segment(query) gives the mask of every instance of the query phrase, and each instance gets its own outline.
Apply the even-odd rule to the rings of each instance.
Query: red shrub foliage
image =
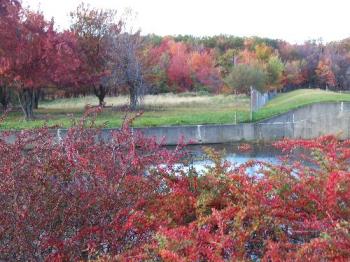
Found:
[[[327,136],[311,141],[282,141],[276,144],[286,155],[280,165],[251,161],[234,168],[221,160],[219,154],[211,152],[215,165],[199,176],[193,169],[174,169],[184,155],[180,150],[169,151],[161,147],[153,140],[131,131],[127,125],[112,134],[107,143],[103,140],[98,129],[86,129],[81,125],[70,129],[64,137],[57,139],[46,128],[18,133],[15,143],[6,143],[0,139],[0,260],[13,261],[66,261],[86,259],[129,261],[242,261],[248,260],[275,261],[319,261],[321,257],[326,261],[348,261],[350,257],[350,178],[349,173],[350,141],[339,142],[335,137]],[[247,174],[251,167],[258,171]],[[297,152],[298,160],[293,160]]]
[[[252,146],[249,144],[244,143],[244,144],[239,145],[238,148],[239,152],[243,152],[242,153],[251,151],[252,150]]]
[[[187,193],[187,203],[192,203],[192,208],[187,214],[193,215],[192,220],[185,224],[180,224],[176,220],[158,231],[158,242],[157,246],[159,254],[165,261],[241,261],[245,260],[280,261],[318,261],[322,258],[326,261],[348,261],[350,257],[350,178],[349,170],[350,141],[339,142],[335,137],[327,136],[311,141],[283,141],[275,144],[288,154],[280,165],[251,161],[233,170],[226,169],[227,165],[215,160],[216,166],[203,176],[196,179],[195,183],[188,183]],[[247,174],[247,167],[260,166],[259,170],[253,174]],[[183,205],[175,205],[176,212],[181,214],[181,207],[189,208]],[[293,161],[293,152],[298,151],[298,161]],[[168,205],[159,204],[162,208]]]
[[[171,152],[161,148],[156,142],[139,134],[133,134],[127,126],[112,134],[108,143],[99,138],[98,130],[85,129],[81,125],[68,130],[66,136],[60,140],[54,138],[49,129],[41,129],[17,133],[16,141],[10,144],[3,141],[10,139],[3,133],[0,142],[0,254],[0,260],[11,261],[74,260],[93,257],[97,254],[119,254],[129,250],[136,250],[140,245],[149,242],[156,228],[158,218],[150,215],[157,212],[150,209],[153,199],[163,194],[162,181],[167,172],[164,166],[173,164],[178,161],[178,152]]]

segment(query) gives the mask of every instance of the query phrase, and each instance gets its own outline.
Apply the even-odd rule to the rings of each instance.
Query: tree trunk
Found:
[[[33,107],[34,109],[38,109],[38,106],[41,94],[41,90],[39,89],[34,91],[33,92],[34,105]]]
[[[4,110],[6,110],[8,107],[10,100],[10,93],[7,87],[5,86],[1,86],[0,89],[0,103],[1,103]]]
[[[107,92],[106,87],[102,86],[104,85],[99,85],[98,87],[94,87],[94,94],[98,97],[99,101],[99,106],[104,107],[105,105],[104,99],[106,95]]]
[[[138,97],[137,86],[136,88],[133,84],[131,87],[130,85],[130,92],[129,90],[130,94],[130,109],[131,111],[135,111],[137,109],[138,101]]]
[[[31,89],[23,89],[19,91],[18,92],[18,96],[21,107],[25,117],[25,120],[30,120],[34,119],[34,115],[33,111],[35,102],[34,95],[34,91]]]

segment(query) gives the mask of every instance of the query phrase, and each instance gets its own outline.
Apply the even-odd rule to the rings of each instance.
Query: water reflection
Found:
[[[195,168],[199,173],[204,172],[207,168],[214,165],[213,161],[207,156],[205,152],[205,148],[209,148],[213,149],[218,152],[223,152],[223,159],[231,163],[233,167],[237,166],[246,162],[250,160],[255,160],[273,163],[275,164],[279,162],[278,157],[281,153],[280,150],[276,149],[271,143],[249,143],[251,150],[246,152],[242,152],[238,147],[243,143],[224,143],[226,144],[199,145],[190,145],[185,148],[189,152],[190,158],[188,164],[189,168]],[[257,167],[249,170],[249,174],[251,171],[252,173],[256,171]]]

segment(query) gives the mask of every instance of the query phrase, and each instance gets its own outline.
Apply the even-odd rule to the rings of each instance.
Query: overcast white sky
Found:
[[[350,37],[350,0],[344,0],[171,0],[83,0],[92,6],[100,8],[113,8],[122,11],[126,8],[130,8],[137,13],[136,28],[140,28],[144,34],[153,33],[161,35],[190,34],[198,36],[225,34],[230,34],[238,36],[258,36],[282,39],[292,42],[301,42],[305,40],[322,38],[326,42]],[[48,18],[54,17],[57,24],[62,28],[68,27],[69,23],[68,13],[75,8],[82,0],[23,0],[24,6],[30,5],[34,9],[40,8]]]

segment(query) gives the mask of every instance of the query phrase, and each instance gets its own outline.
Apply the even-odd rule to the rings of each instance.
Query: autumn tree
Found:
[[[326,52],[327,58],[328,56],[331,61],[332,67],[332,71],[336,80],[336,83],[335,88],[342,90],[347,90],[349,86],[350,82],[350,54],[346,43],[347,41],[346,40],[343,44],[342,42],[336,43],[331,43],[327,45]]]
[[[169,85],[168,91],[178,91],[176,92],[206,90],[204,91],[216,92],[222,87],[222,78],[220,70],[216,62],[216,53],[212,50],[199,46],[194,46],[181,42],[177,42],[170,38],[165,38],[159,45],[154,47],[149,54],[153,59],[155,63],[152,67],[157,75],[156,79],[161,86]]]
[[[44,84],[46,75],[43,62],[44,54],[46,33],[51,25],[44,20],[42,15],[18,8],[16,19],[11,19],[12,26],[7,28],[6,21],[2,21],[0,34],[6,34],[7,36],[1,44],[1,49],[5,51],[2,56],[2,80],[16,89],[20,103],[26,119],[30,119],[33,117],[34,99],[34,90],[38,88]]]
[[[298,57],[299,55],[303,61],[304,59],[305,63],[303,67],[304,71],[305,72],[303,72],[306,78],[306,82],[310,87],[317,84],[317,76],[315,72],[316,69],[318,65],[324,51],[324,46],[316,41],[308,41],[303,44],[296,47],[297,49]]]
[[[332,65],[330,60],[326,58],[320,60],[317,67],[315,71],[319,81],[321,85],[325,85],[326,89],[328,87],[333,87],[336,85],[336,81],[335,76],[332,70]]]
[[[258,63],[258,60],[255,52],[250,50],[250,49],[246,47],[245,49],[240,52],[239,52],[238,56],[237,61],[238,64],[255,65],[259,64]],[[245,44],[248,46],[250,46],[250,44]]]
[[[298,86],[300,85],[306,80],[303,74],[303,66],[304,62],[299,60],[292,60],[294,61],[289,61],[285,63],[283,74],[283,79],[282,81],[283,85],[287,86],[291,85],[294,86]]]
[[[173,86],[175,90],[182,91],[191,90],[192,84],[193,86],[193,81],[191,73],[191,69],[189,63],[188,48],[185,43],[170,41],[169,44],[169,53],[171,57],[169,65],[167,72],[169,81],[169,85]]]
[[[2,37],[2,40],[0,44],[0,69],[1,67],[0,76],[0,102],[3,108],[6,109],[10,101],[10,90],[7,79],[4,74],[9,65],[8,64],[8,60],[6,56],[6,52],[8,52],[9,45],[12,40],[10,35],[6,33],[7,30],[11,32],[14,31],[19,20],[21,10],[21,6],[19,1],[3,0],[0,3],[0,33]]]
[[[210,91],[215,92],[219,91],[222,85],[222,81],[220,73],[218,68],[216,68],[214,63],[215,61],[214,53],[209,51],[203,50],[205,51],[194,51],[190,53],[189,62],[190,69],[195,80],[197,86],[201,86],[200,88],[208,89]],[[196,90],[200,89],[195,87]]]
[[[104,99],[111,86],[108,80],[111,72],[112,56],[111,52],[116,50],[112,50],[112,40],[120,33],[122,26],[122,21],[116,18],[117,12],[116,10],[105,9],[96,9],[82,3],[77,8],[74,12],[71,12],[71,17],[72,21],[71,30],[73,32],[78,36],[79,54],[83,63],[81,67],[81,71],[85,76],[86,78],[82,85],[90,86],[93,90],[94,94],[98,97],[100,105],[104,105]]]
[[[258,59],[264,62],[267,62],[271,56],[273,52],[273,49],[265,44],[266,43],[264,43],[256,45],[254,49],[255,49],[255,54],[257,58]]]
[[[79,62],[75,55],[74,49],[75,45],[74,36],[65,32],[59,33],[55,32],[53,22],[46,21],[41,13],[31,11],[26,9],[22,9],[20,5],[9,6],[4,16],[1,16],[0,33],[2,40],[0,44],[1,55],[0,74],[1,81],[16,91],[23,112],[26,119],[32,119],[34,116],[33,111],[35,103],[35,91],[41,88],[45,88],[49,85],[62,84],[67,81],[74,82],[74,78]]]
[[[164,93],[169,91],[167,70],[170,60],[170,55],[166,52],[166,48],[163,40],[158,46],[151,46],[146,50],[147,64],[150,70],[150,75],[149,73],[148,81],[150,84],[153,92],[159,93]]]
[[[178,92],[190,90],[193,88],[194,82],[193,75],[191,75],[190,55],[190,51],[188,47],[185,43],[175,42],[171,37],[166,37],[158,45],[154,46],[149,50],[148,55],[148,60],[152,61],[150,67],[153,72],[153,84],[156,90],[161,90],[165,92],[173,91]]]
[[[144,57],[142,51],[143,40],[140,35],[140,32],[124,32],[113,39],[113,54],[114,54],[112,70],[112,80],[115,85],[121,89],[126,89],[129,94],[130,101],[129,106],[131,110],[136,110],[140,103],[142,98],[146,91],[147,86],[145,80],[145,76]]]
[[[298,59],[298,55],[297,53],[296,46],[289,43],[285,41],[280,41],[282,42],[278,43],[276,50],[277,50],[283,62],[284,61],[289,61]]]

